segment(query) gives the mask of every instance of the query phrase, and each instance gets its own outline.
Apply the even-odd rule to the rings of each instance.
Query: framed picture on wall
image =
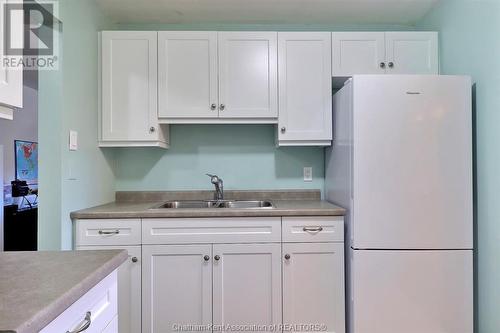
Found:
[[[19,140],[14,140],[15,158],[15,165],[16,179],[25,181],[29,184],[38,184],[38,143],[34,142]]]

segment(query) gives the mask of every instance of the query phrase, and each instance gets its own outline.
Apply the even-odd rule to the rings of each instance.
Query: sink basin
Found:
[[[222,201],[218,201],[213,200],[209,201],[169,201],[162,204],[158,206],[153,207],[152,209],[205,209],[209,208],[244,209],[268,209],[273,208],[273,204],[269,201],[248,200]]]
[[[268,201],[228,201],[223,203],[223,208],[243,209],[260,208],[273,208],[273,206],[272,202]]]

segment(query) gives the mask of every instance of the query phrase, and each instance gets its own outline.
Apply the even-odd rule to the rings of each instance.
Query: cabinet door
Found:
[[[212,268],[211,255],[212,245],[159,245],[155,246],[143,246],[143,286],[142,290],[143,296],[143,333],[156,333],[179,332],[179,325],[208,325],[212,323]],[[208,256],[208,260],[205,260],[204,256]]]
[[[387,73],[392,74],[439,74],[438,51],[438,32],[386,32],[386,43]]]
[[[219,117],[224,118],[276,118],[278,113],[277,102],[277,33],[273,32],[218,32],[219,60]]]
[[[386,65],[385,62],[385,36],[384,32],[337,32],[332,34],[333,46],[333,76],[351,76],[357,74],[384,74]]]
[[[6,41],[4,41],[5,35],[5,25],[3,22],[0,26],[0,61],[1,59],[0,68],[0,104],[21,108],[23,105],[23,70],[22,66],[19,68],[10,68],[6,66],[3,66],[4,47],[6,46]],[[10,37],[12,41],[23,40],[22,34],[23,32],[23,21],[22,17],[15,16],[11,16],[12,22],[12,27],[17,27],[17,29],[10,29]],[[0,17],[5,18],[4,8],[5,4],[14,1],[0,0]],[[0,116],[0,118],[4,118],[11,119],[10,112],[5,110],[3,113],[8,114],[4,117]]]
[[[118,313],[119,317],[118,325],[120,333],[141,333],[141,274],[141,246],[83,246],[75,248],[78,250],[100,250],[123,249],[128,251],[128,260],[121,265],[117,270],[118,282]]]
[[[283,325],[297,325],[306,323],[322,325],[326,332],[345,333],[344,276],[344,243],[288,243],[283,245],[284,262],[283,267]]]
[[[282,313],[281,308],[281,275],[280,244],[219,244],[214,246],[214,266],[213,317],[214,325],[280,325]]]
[[[279,125],[279,144],[321,144],[329,145],[332,138],[332,91],[331,68],[331,33],[323,32],[292,32],[278,34],[278,43],[279,101],[280,108]]]
[[[149,141],[158,140],[157,91],[157,32],[145,32],[109,31],[102,34],[102,141]]]
[[[158,34],[159,51],[159,118],[211,118],[218,117],[217,78],[217,32],[181,32],[167,31]]]

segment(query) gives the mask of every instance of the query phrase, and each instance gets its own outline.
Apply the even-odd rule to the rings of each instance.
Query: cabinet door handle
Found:
[[[109,231],[107,231],[99,230],[99,235],[108,235],[119,234],[120,232],[119,230]]]
[[[224,111],[226,106],[224,105],[226,104],[220,104],[220,110],[223,111]]]
[[[291,257],[291,255],[289,254],[285,254],[284,258],[287,260],[289,260]]]
[[[212,103],[210,108],[212,109],[210,110],[216,110],[217,106],[214,102],[213,105]]]
[[[132,256],[131,261],[134,263],[138,262],[138,258],[137,257],[133,257]]]
[[[79,327],[71,331],[67,331],[66,333],[78,333],[86,331],[90,326],[92,322],[91,319],[91,313],[89,310],[86,314],[84,319],[79,326]]]
[[[319,226],[317,227],[303,227],[303,231],[306,232],[319,232],[323,231],[323,227]]]
[[[220,257],[221,256],[218,255],[214,256],[214,259],[217,261],[221,260],[220,259]]]
[[[286,127],[281,127],[281,133],[283,133],[283,135],[286,131]]]
[[[154,127],[150,127],[149,131],[150,133],[154,133],[156,130],[156,128]]]
[[[393,68],[394,67],[394,63],[393,62],[389,62],[388,65],[389,68]]]
[[[379,68],[385,68],[386,66],[385,62],[381,62],[379,66],[381,67]]]
[[[207,255],[205,255],[204,258],[205,261],[209,261],[210,257]]]

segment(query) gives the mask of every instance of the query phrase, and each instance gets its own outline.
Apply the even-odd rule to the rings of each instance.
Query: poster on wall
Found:
[[[38,143],[29,141],[15,140],[15,161],[16,179],[25,181],[29,184],[37,184],[38,180]]]

